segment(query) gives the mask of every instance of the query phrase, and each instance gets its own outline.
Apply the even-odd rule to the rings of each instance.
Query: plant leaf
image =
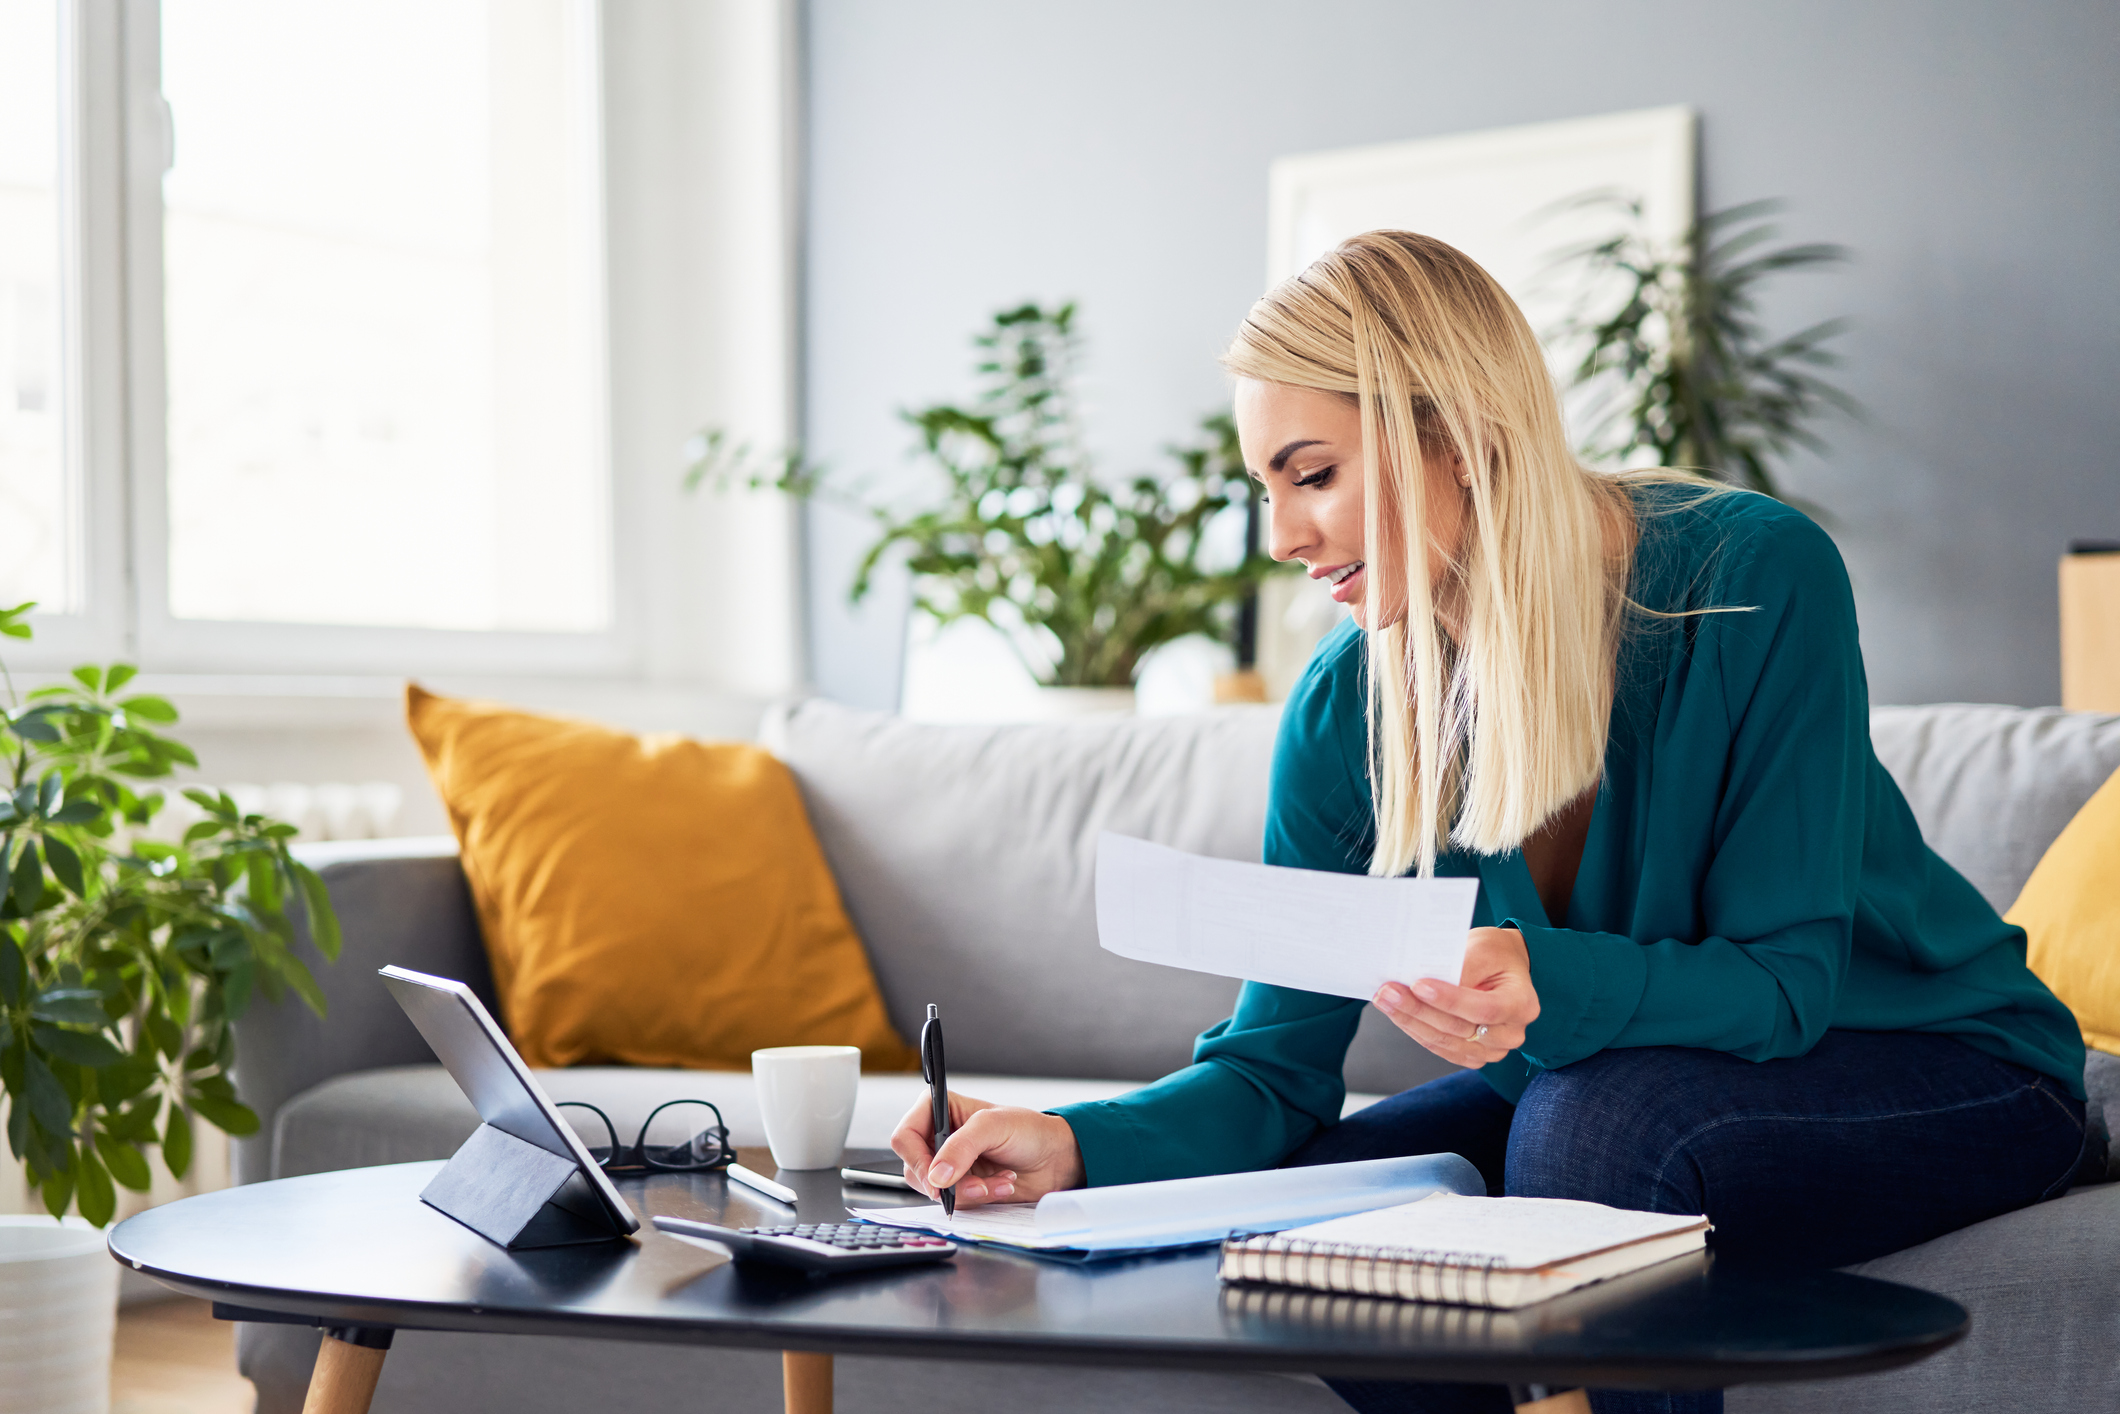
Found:
[[[46,857],[53,874],[66,889],[77,897],[85,896],[86,886],[81,860],[74,849],[57,838],[46,836],[43,841]]]
[[[244,961],[232,967],[225,973],[222,985],[225,1011],[230,1023],[239,1020],[246,1009],[256,977],[255,964],[249,961]]]
[[[165,1164],[173,1176],[182,1180],[189,1168],[193,1150],[193,1135],[189,1117],[183,1105],[172,1103],[163,1136],[162,1150]]]
[[[51,709],[39,707],[26,712],[15,718],[11,725],[13,733],[24,740],[55,744],[63,739],[61,732],[51,719]]]
[[[160,1096],[152,1096],[120,1113],[106,1115],[103,1124],[104,1131],[116,1138],[131,1142],[153,1142],[161,1105]]]
[[[115,1214],[116,1200],[109,1173],[91,1146],[83,1145],[78,1152],[76,1160],[76,1203],[81,1216],[97,1227],[106,1226]]]
[[[327,1005],[323,992],[313,975],[300,959],[283,951],[272,956],[273,970],[288,983],[318,1017],[324,1017]]]
[[[326,959],[334,961],[339,957],[342,947],[342,936],[329,895],[328,887],[315,870],[296,859],[291,864],[303,898],[312,942]]]
[[[229,929],[218,933],[213,936],[208,952],[211,965],[219,969],[231,969],[249,960],[254,955],[249,939],[240,931]]]
[[[260,1126],[256,1114],[239,1102],[199,1091],[190,1096],[190,1107],[198,1114],[232,1137],[243,1137],[255,1133]]]
[[[126,1054],[103,1035],[63,1030],[47,1025],[34,1027],[32,1034],[35,1045],[45,1053],[75,1064],[97,1069],[113,1065],[126,1059]]]
[[[24,840],[15,861],[10,888],[11,898],[17,913],[25,917],[35,912],[43,894],[44,882],[38,840]]]
[[[135,1192],[146,1192],[152,1185],[152,1175],[147,1160],[138,1148],[105,1132],[96,1135],[95,1147],[110,1175],[120,1185]]]
[[[0,1002],[12,1006],[19,1001],[28,983],[28,971],[20,949],[11,936],[0,932]]]
[[[152,695],[137,695],[122,700],[118,705],[132,718],[162,725],[175,723],[179,716],[176,708],[164,698]]]
[[[102,1026],[109,1020],[104,1008],[102,993],[93,989],[74,987],[59,987],[45,990],[35,997],[30,1013],[38,1020],[66,1025]]]
[[[64,1143],[58,1155],[47,1155],[53,1162],[49,1173],[39,1184],[40,1198],[48,1212],[55,1218],[63,1216],[72,1200],[76,1183],[75,1172],[78,1166],[69,1143]]]
[[[34,1120],[53,1136],[64,1136],[71,1132],[74,1107],[66,1092],[41,1056],[30,1050],[24,1057],[24,1097]]]
[[[106,1105],[126,1101],[144,1091],[160,1074],[160,1066],[151,1041],[145,1048],[125,1056],[117,1063],[100,1070],[97,1078],[98,1094]]]

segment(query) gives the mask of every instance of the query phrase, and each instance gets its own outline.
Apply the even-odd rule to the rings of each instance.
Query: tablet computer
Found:
[[[389,965],[379,970],[380,977],[486,1124],[576,1164],[589,1195],[617,1232],[629,1234],[639,1230],[641,1223],[568,1123],[560,1116],[507,1037],[471,989],[462,982]],[[556,1203],[575,1185],[571,1179]]]

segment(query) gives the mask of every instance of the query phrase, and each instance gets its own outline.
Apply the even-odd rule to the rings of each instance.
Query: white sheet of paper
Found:
[[[962,1210],[953,1217],[945,1214],[940,1204],[883,1208],[848,1207],[848,1213],[855,1218],[887,1226],[913,1228],[971,1240],[997,1242],[1027,1248],[1068,1249],[1072,1244],[1067,1240],[1048,1236],[1039,1232],[1035,1221],[1036,1203],[1000,1203]]]
[[[1286,987],[1368,1000],[1387,979],[1407,983],[1423,977],[1458,983],[1479,883],[1475,878],[1383,879],[1202,857],[1107,831],[1099,837],[1095,889],[1100,944],[1123,957]]]

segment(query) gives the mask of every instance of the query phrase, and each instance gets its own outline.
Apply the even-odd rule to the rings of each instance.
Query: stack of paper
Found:
[[[1038,1204],[998,1204],[962,1209],[951,1218],[937,1205],[895,1208],[849,1208],[853,1217],[885,1225],[918,1228],[970,1241],[994,1243],[1054,1255],[1103,1256],[1216,1242],[1235,1234],[1267,1232],[1408,1202],[1436,1193],[1482,1194],[1486,1186],[1473,1166],[1458,1155],[1442,1154],[1365,1161],[1065,1191],[1046,1195]]]

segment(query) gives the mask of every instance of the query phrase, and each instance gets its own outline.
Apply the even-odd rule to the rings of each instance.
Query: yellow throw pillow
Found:
[[[2120,1055],[2120,772],[2116,772],[2091,798],[2046,851],[2005,918],[2028,932],[2028,965],[2077,1017],[2087,1045]]]
[[[604,1063],[746,1069],[752,1049],[778,1045],[843,1044],[861,1047],[866,1069],[910,1069],[918,1059],[888,1021],[864,948],[848,919],[789,770],[768,752],[749,745],[630,734],[589,723],[430,694],[415,685],[407,688],[407,719],[452,822],[484,935],[506,1027],[527,1062],[545,1066]]]

